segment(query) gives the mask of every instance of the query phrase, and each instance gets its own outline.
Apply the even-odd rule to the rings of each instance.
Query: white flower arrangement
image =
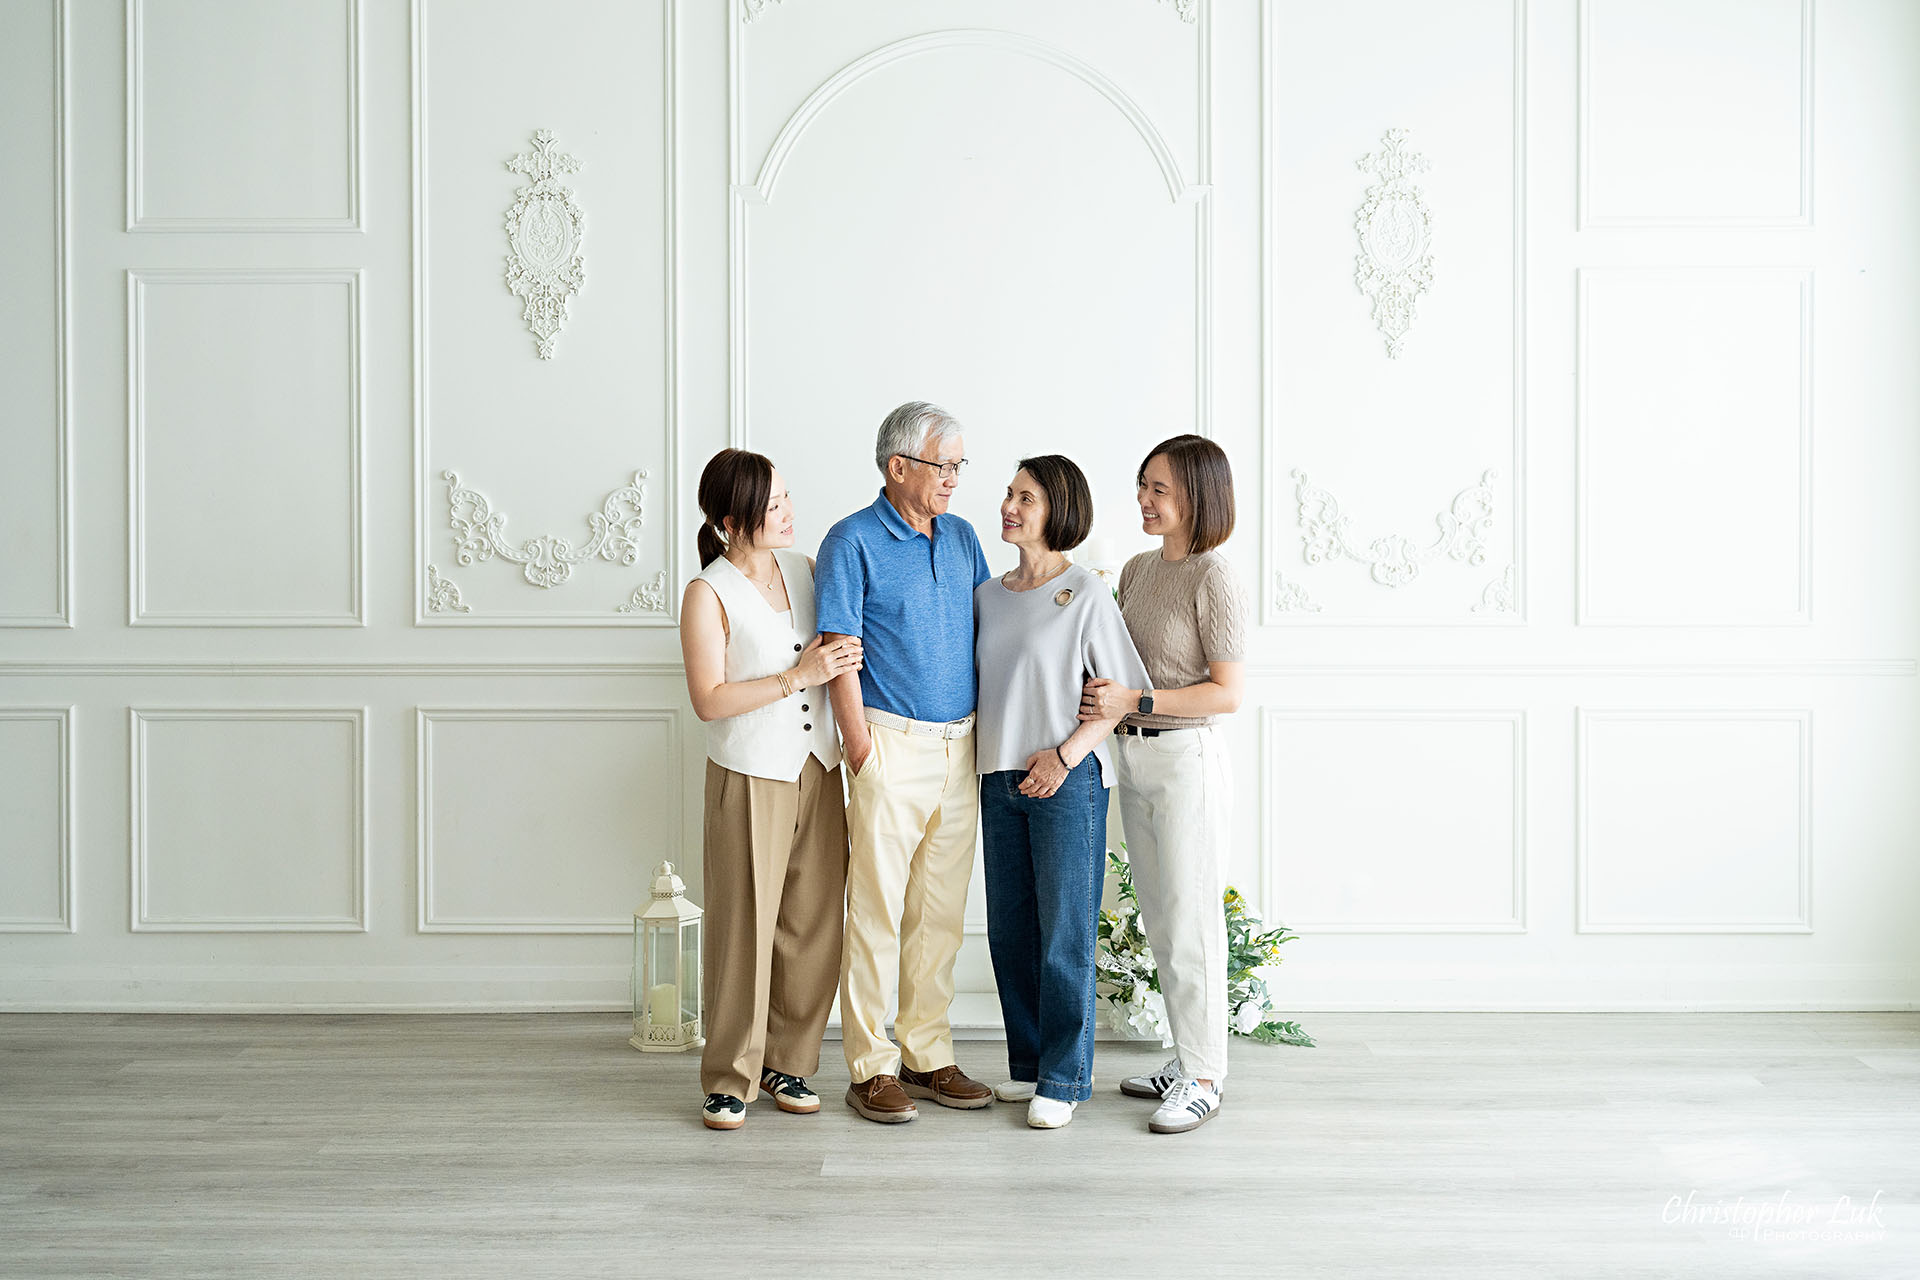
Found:
[[[1107,851],[1108,868],[1117,878],[1117,906],[1100,914],[1096,952],[1096,992],[1107,1001],[1110,1027],[1135,1038],[1159,1038],[1163,1048],[1173,1043],[1155,963],[1141,918],[1129,864],[1121,853]],[[1222,898],[1228,934],[1228,997],[1231,1033],[1262,1042],[1312,1046],[1315,1042],[1294,1022],[1273,1019],[1270,992],[1261,971],[1280,962],[1279,945],[1298,937],[1283,925],[1268,929],[1247,909],[1245,899],[1230,885]]]

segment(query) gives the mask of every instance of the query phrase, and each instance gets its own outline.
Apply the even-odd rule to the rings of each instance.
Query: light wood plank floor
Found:
[[[836,1041],[825,1046],[819,1116],[788,1116],[758,1102],[740,1132],[712,1134],[699,1125],[695,1061],[631,1051],[620,1016],[0,1016],[0,1273],[9,1276],[835,1276],[1408,1276],[1906,1277],[1920,1275],[1920,1014],[1306,1014],[1317,1050],[1234,1044],[1234,1075],[1222,1115],[1192,1135],[1150,1136],[1146,1104],[1117,1095],[1120,1077],[1158,1065],[1157,1047],[1101,1042],[1096,1097],[1064,1131],[1028,1131],[1021,1106],[958,1113],[925,1105],[917,1123],[886,1128],[860,1120],[840,1102],[847,1078]],[[1672,1221],[1687,1196],[1700,1214],[1722,1202],[1814,1213],[1811,1238],[1739,1239],[1727,1223]],[[961,1041],[961,1065],[991,1082],[1004,1072],[1003,1044]],[[1828,1222],[1842,1196],[1866,1218],[1850,1228]]]

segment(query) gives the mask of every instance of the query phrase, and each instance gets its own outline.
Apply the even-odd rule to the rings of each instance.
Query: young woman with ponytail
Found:
[[[689,583],[682,602],[681,639],[690,700],[707,733],[703,846],[706,1044],[702,1060],[703,1122],[711,1129],[739,1128],[747,1106],[764,1090],[784,1112],[817,1113],[820,1102],[805,1080],[817,1071],[822,1034],[838,984],[848,843],[837,739],[824,685],[832,678],[862,666],[857,637],[824,644],[816,632],[812,560],[793,550],[793,509],[780,474],[762,454],[726,448],[706,465],[697,492],[704,519],[697,536],[703,570]]]

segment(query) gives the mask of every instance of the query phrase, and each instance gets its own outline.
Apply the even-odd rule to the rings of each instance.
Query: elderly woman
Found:
[[[1144,532],[1161,538],[1162,547],[1136,555],[1123,568],[1118,591],[1119,608],[1151,678],[1139,683],[1096,675],[1086,685],[1080,719],[1104,724],[1123,714],[1117,753],[1120,802],[1128,855],[1175,1042],[1176,1055],[1155,1074],[1123,1080],[1122,1093],[1161,1101],[1148,1123],[1153,1133],[1189,1132],[1218,1113],[1227,1066],[1227,942],[1222,904],[1230,830],[1230,765],[1215,722],[1238,709],[1242,698],[1247,602],[1231,566],[1216,550],[1234,530],[1234,498],[1229,460],[1218,445],[1197,435],[1181,435],[1154,446],[1137,472],[1136,493]]]
[[[709,1129],[736,1129],[744,1122],[746,1105],[764,1090],[784,1112],[816,1113],[821,1103],[804,1078],[817,1070],[822,1036],[838,980],[848,846],[838,746],[824,697],[829,680],[861,667],[861,642],[852,638],[823,643],[816,634],[811,560],[793,549],[793,511],[783,479],[767,457],[729,448],[707,463],[697,492],[705,520],[697,534],[703,571],[688,583],[682,606],[681,638],[690,702],[707,729],[703,863],[706,933],[706,1045],[702,1059],[703,1121]]]
[[[1065,553],[1085,540],[1093,518],[1090,491],[1080,468],[1063,456],[1050,455],[1022,460],[1001,505],[1001,538],[1020,553],[1017,568],[977,587],[975,661],[979,693],[976,751],[986,880],[989,942],[1006,1028],[1011,1079],[995,1091],[1005,1101],[1029,1100],[1028,1124],[1053,1129],[1069,1123],[1079,1100],[1090,1098],[1095,1029],[1095,943],[1105,864],[1105,829],[1113,767],[1108,739],[1118,719],[1078,720],[1083,680],[1092,675],[1130,686],[1146,684],[1146,673],[1110,593],[1098,575],[1071,563]]]

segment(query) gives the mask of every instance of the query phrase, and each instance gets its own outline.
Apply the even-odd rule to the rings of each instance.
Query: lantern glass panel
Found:
[[[657,1026],[674,1026],[680,1021],[679,1014],[680,995],[676,989],[677,930],[671,927],[648,926],[647,943],[650,958],[648,980],[652,984],[648,992],[647,1004],[649,1024]]]
[[[682,1022],[694,1022],[700,1018],[700,951],[700,924],[696,921],[681,926],[680,1009]]]
[[[645,943],[648,928],[634,920],[634,1027],[639,1030],[639,1025],[647,1016],[647,949]]]

